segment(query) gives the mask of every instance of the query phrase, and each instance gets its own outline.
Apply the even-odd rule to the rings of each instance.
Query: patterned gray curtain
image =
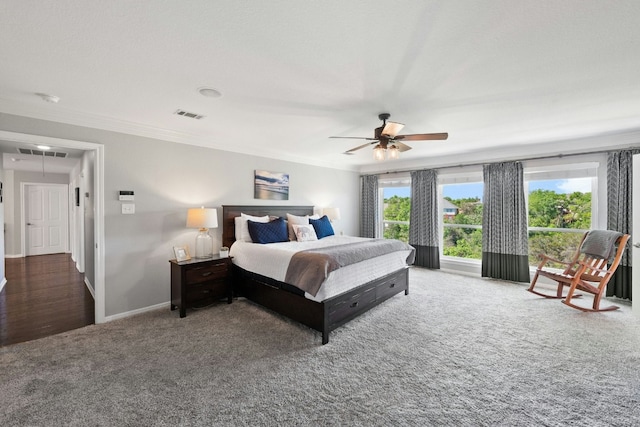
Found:
[[[367,176],[361,176],[361,210],[360,235],[362,237],[376,238],[376,234],[377,224],[379,223],[378,212],[378,177],[375,175],[369,175]]]
[[[415,265],[423,267],[436,269],[440,269],[438,223],[439,215],[437,185],[437,172],[433,170],[411,171],[411,203],[409,237],[409,242],[416,250]]]
[[[482,276],[520,282],[529,282],[527,214],[525,199],[523,173],[523,165],[519,162],[488,164],[484,166],[483,225]]]
[[[631,234],[632,226],[632,201],[630,195],[632,195],[633,163],[633,154],[637,154],[640,150],[625,150],[621,151],[608,153],[607,168],[607,229],[617,231],[626,234]],[[631,257],[630,252],[627,248],[617,269],[607,286],[606,295],[632,300]]]

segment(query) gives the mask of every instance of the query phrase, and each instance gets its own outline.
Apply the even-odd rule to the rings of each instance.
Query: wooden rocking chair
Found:
[[[585,233],[572,260],[568,263],[553,259],[545,255],[541,255],[542,259],[537,269],[528,291],[546,298],[565,298],[562,303],[582,311],[593,312],[617,310],[619,306],[611,306],[601,309],[599,305],[607,285],[619,265],[630,235],[611,231],[595,230]],[[534,289],[539,276],[547,277],[558,283],[556,295],[551,295],[540,292]],[[582,295],[574,295],[576,289],[593,294],[594,298],[592,308],[583,307],[572,303],[572,299]],[[565,265],[566,269],[560,273],[544,269],[549,261]],[[600,245],[599,255],[593,254],[594,242],[598,245],[604,240],[610,241],[606,248]],[[569,287],[567,295],[563,296],[563,289],[565,285]]]

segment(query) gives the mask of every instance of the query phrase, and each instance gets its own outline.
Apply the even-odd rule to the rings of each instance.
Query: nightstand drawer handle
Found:
[[[394,288],[395,287],[395,283],[392,283],[390,286],[390,288]]]
[[[358,306],[358,301],[353,302],[350,306],[352,308],[354,308]]]
[[[202,277],[206,277],[212,274],[212,272],[208,271],[210,272],[205,272],[201,274]]]

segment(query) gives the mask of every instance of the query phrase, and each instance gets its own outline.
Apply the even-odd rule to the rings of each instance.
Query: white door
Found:
[[[60,184],[34,184],[25,186],[25,221],[26,225],[25,238],[25,245],[26,255],[39,255],[66,252],[68,251],[68,186]]]
[[[631,261],[632,267],[632,305],[633,311],[636,316],[640,317],[640,155],[633,155],[633,172],[632,217],[632,234],[631,238],[632,244],[632,257]]]

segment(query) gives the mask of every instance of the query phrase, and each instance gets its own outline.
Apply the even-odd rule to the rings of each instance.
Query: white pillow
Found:
[[[292,225],[302,225],[309,224],[309,219],[319,219],[319,215],[315,214],[311,216],[307,215],[303,216],[298,216],[287,213],[287,223],[289,238],[290,241],[295,241],[297,240],[295,232]]]
[[[302,225],[298,225],[296,224],[292,226],[294,230],[298,242],[313,241],[317,241],[318,239],[314,227],[310,224]]]
[[[262,216],[260,217],[248,215],[241,213],[240,217],[234,217],[235,230],[235,234],[236,240],[241,241],[248,242],[252,242],[248,227],[248,220],[264,223],[268,223],[270,219],[268,215]]]
[[[308,215],[302,216],[298,216],[287,213],[287,223],[289,239],[291,241],[297,240],[295,232],[292,225],[302,225],[309,224]]]

